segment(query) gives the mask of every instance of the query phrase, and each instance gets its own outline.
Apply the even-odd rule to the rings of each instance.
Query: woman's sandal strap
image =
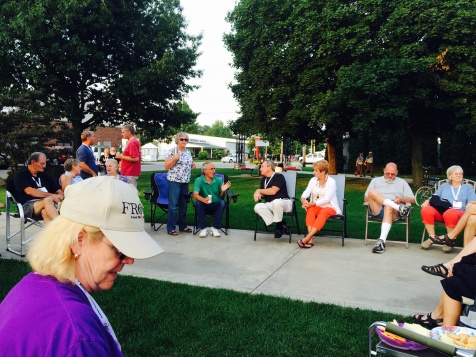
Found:
[[[422,266],[421,268],[424,272],[432,275],[439,276],[443,278],[447,278],[448,276],[448,270],[444,264],[442,263],[432,266]]]
[[[442,236],[431,236],[429,237],[432,242],[436,244],[439,244],[446,245],[454,248],[455,242],[457,240],[449,238],[447,234],[446,234]]]
[[[418,314],[413,316],[413,318],[414,322],[426,328],[431,329],[441,326],[441,324],[443,321],[443,319],[432,319],[431,312],[426,315],[420,315]],[[426,317],[425,321],[422,317]]]

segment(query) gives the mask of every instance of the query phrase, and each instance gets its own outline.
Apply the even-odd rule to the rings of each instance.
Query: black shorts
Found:
[[[476,266],[471,264],[461,263],[456,263],[453,267],[453,276],[445,279],[441,280],[441,284],[445,292],[448,296],[454,300],[462,302],[462,297],[467,297],[473,299],[476,295]]]

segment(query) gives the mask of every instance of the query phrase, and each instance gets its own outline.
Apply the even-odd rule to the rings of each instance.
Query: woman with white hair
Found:
[[[463,215],[467,205],[471,201],[476,200],[476,195],[473,186],[466,184],[462,184],[463,178],[463,169],[457,165],[453,165],[447,169],[447,176],[449,183],[442,184],[434,195],[439,197],[433,197],[447,200],[449,208],[445,209],[437,206],[433,206],[428,199],[422,205],[421,214],[423,223],[430,237],[422,243],[422,249],[429,249],[433,243],[444,244],[443,251],[450,252],[455,244],[455,240],[437,237],[435,231],[435,221],[444,222],[448,233],[452,232]]]
[[[196,168],[193,158],[190,152],[186,147],[189,141],[188,133],[180,132],[175,137],[176,146],[172,148],[167,152],[165,160],[165,169],[168,170],[167,176],[168,184],[168,197],[169,201],[167,221],[167,233],[174,236],[178,235],[176,228],[177,223],[181,232],[191,233],[193,231],[186,224],[186,212],[187,206],[186,197],[189,191],[188,187],[191,175],[191,170]]]
[[[0,305],[0,356],[123,356],[119,342],[108,319],[91,294],[100,290],[109,290],[126,264],[133,264],[135,259],[145,259],[159,254],[164,251],[144,230],[143,207],[135,191],[128,185],[111,177],[103,176],[89,179],[67,187],[60,216],[49,223],[29,247],[27,257],[33,271],[24,277],[9,293]]]

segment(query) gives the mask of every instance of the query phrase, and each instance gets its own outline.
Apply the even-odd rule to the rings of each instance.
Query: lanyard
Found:
[[[36,181],[36,179],[32,176],[33,181],[34,181],[37,186],[38,187],[42,187],[41,184],[41,179],[42,178],[38,177],[38,181]]]
[[[458,188],[456,195],[455,194],[453,188],[454,187],[451,187],[452,193],[455,201],[458,201],[458,197],[460,192],[461,186],[461,184]]]
[[[273,173],[273,174],[267,181],[265,178],[264,185],[264,189],[266,189],[269,183],[272,179],[274,177],[275,173]]]
[[[76,284],[84,293],[88,299],[90,303],[91,306],[107,331],[112,337],[120,350],[121,350],[121,346],[115,334],[111,325],[106,316],[90,294],[85,289],[78,280],[76,280]]]

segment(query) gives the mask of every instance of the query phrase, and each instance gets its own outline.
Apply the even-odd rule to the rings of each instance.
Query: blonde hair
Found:
[[[87,239],[92,238],[96,240],[100,239],[104,235],[99,228],[84,225],[59,216],[45,226],[42,232],[33,241],[26,254],[30,265],[35,272],[43,276],[51,276],[64,283],[70,283],[74,284],[76,280],[76,265],[74,255],[71,249],[73,246],[78,244],[78,237],[82,229],[89,234],[82,239]]]
[[[327,175],[328,172],[329,166],[329,164],[327,160],[319,160],[313,164],[313,168],[318,170],[321,171],[325,171]]]

